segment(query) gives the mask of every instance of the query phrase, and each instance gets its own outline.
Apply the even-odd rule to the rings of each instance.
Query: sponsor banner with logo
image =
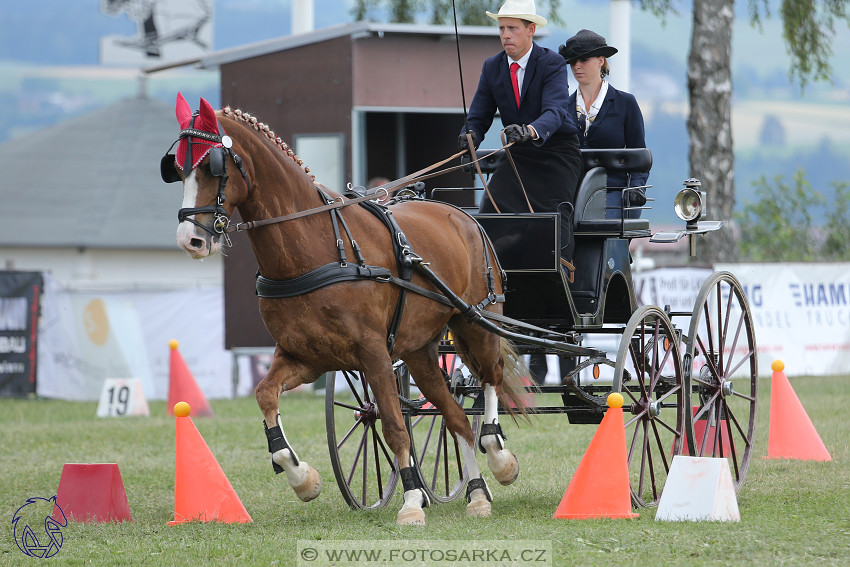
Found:
[[[850,263],[784,263],[780,264],[717,264],[716,269],[730,271],[740,280],[745,290],[754,319],[759,356],[759,372],[761,376],[771,376],[770,363],[778,358],[784,362],[786,375],[828,375],[847,374],[850,363]]]
[[[0,396],[25,396],[36,392],[37,329],[43,280],[40,272],[31,272],[1,271],[0,276]]]
[[[84,292],[64,289],[46,275],[38,359],[38,396],[73,400],[98,400],[105,379],[132,378],[139,380],[146,399],[166,399],[168,394],[170,350],[169,340],[177,339],[180,353],[205,396],[209,398],[230,397],[233,393],[233,375],[232,356],[223,346],[223,290],[217,287],[186,290],[150,292]]]

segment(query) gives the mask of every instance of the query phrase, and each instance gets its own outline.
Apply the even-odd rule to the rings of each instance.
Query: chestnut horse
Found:
[[[229,228],[229,217],[237,208],[259,266],[260,281],[290,282],[323,267],[335,274],[355,264],[393,277],[352,278],[306,289],[287,297],[259,297],[259,310],[276,346],[269,372],[256,388],[256,399],[262,414],[275,472],[283,472],[301,501],[313,500],[322,489],[318,472],[299,458],[285,437],[278,396],[333,370],[360,370],[373,391],[380,410],[384,438],[398,461],[405,494],[397,524],[424,524],[428,498],[411,463],[410,442],[404,423],[393,368],[394,359],[403,359],[420,391],[439,409],[469,468],[467,515],[489,516],[492,496],[476,464],[473,432],[467,416],[451,395],[438,364],[438,342],[448,325],[458,353],[483,386],[485,417],[479,444],[496,479],[507,486],[518,474],[517,458],[507,449],[498,421],[498,402],[525,414],[522,364],[506,339],[481,326],[449,302],[434,299],[438,288],[421,274],[429,270],[463,302],[500,314],[503,282],[495,255],[479,225],[466,213],[450,205],[416,199],[399,202],[386,208],[403,234],[393,234],[375,213],[357,204],[346,206],[346,197],[317,184],[297,156],[269,128],[247,113],[226,108],[216,112],[203,98],[195,114],[179,93],[175,112],[181,129],[176,155],[167,154],[161,163],[164,181],[183,181],[184,194],[176,243],[196,260],[219,252]],[[402,266],[394,249],[394,238],[406,245],[407,258],[428,267],[412,270],[403,309],[398,310]],[[318,207],[322,212],[280,220]]]

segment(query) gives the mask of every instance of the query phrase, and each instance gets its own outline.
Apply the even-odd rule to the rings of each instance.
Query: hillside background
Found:
[[[772,15],[759,30],[749,26],[747,2],[737,2],[733,50],[733,132],[735,140],[737,208],[753,196],[753,182],[761,176],[789,175],[803,167],[813,188],[829,196],[833,181],[850,182],[850,65],[844,55],[850,52],[850,32],[845,22],[839,22],[833,48],[834,81],[830,84],[811,84],[803,91],[788,79],[789,60],[782,41],[777,1],[767,0]],[[134,95],[139,90],[139,69],[99,66],[99,38],[109,34],[133,35],[136,25],[125,16],[109,17],[100,13],[100,0],[42,0],[31,2],[0,0],[0,144]],[[687,92],[686,67],[691,25],[689,2],[681,2],[664,23],[635,7],[632,13],[632,90],[643,108],[647,129],[647,144],[654,154],[654,167],[650,179],[659,196],[673,194],[689,176],[687,156]],[[214,49],[222,49],[290,34],[290,2],[286,0],[214,0]],[[217,72],[185,68],[152,75],[146,87],[148,95],[172,104],[178,89],[191,101],[203,95],[215,106],[220,105]],[[608,36],[609,5],[607,0],[562,0],[561,16],[566,27],[549,26],[541,44],[554,49],[582,27]],[[349,1],[315,0],[315,28],[352,21]],[[666,201],[646,216],[658,220],[671,218]],[[617,87],[616,60],[613,56],[610,82]],[[501,0],[494,0],[492,11],[497,11]]]

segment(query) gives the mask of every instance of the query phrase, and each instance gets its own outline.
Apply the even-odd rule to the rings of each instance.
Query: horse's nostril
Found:
[[[204,246],[204,241],[201,239],[196,238],[192,238],[190,241],[190,245],[195,249],[202,249]]]

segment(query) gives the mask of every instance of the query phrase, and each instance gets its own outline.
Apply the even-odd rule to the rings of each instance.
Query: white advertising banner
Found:
[[[168,394],[170,339],[177,339],[180,352],[202,392],[209,398],[231,397],[233,390],[232,354],[223,348],[223,293],[220,287],[173,291],[149,292],[138,291],[97,293],[65,290],[50,278],[46,277],[43,307],[39,331],[37,395],[70,400],[99,400],[104,380],[117,377],[138,379],[147,399],[166,399]]]
[[[771,376],[770,363],[778,358],[784,362],[786,376],[847,374],[850,367],[850,263],[783,263],[779,264],[718,264],[715,269],[730,271],[740,280],[745,290],[753,316],[759,355],[759,372],[761,376]]]

